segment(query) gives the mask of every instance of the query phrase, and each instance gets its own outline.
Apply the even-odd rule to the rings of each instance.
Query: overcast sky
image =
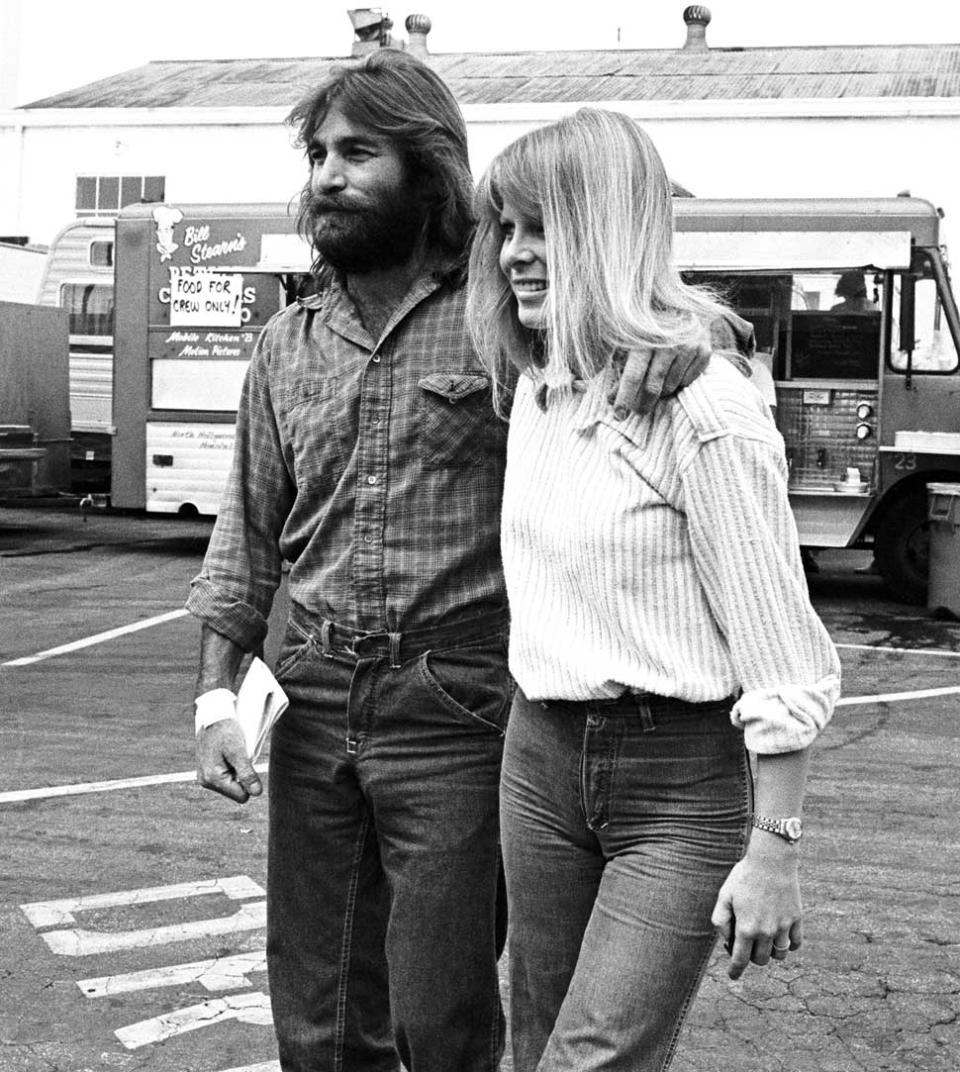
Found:
[[[135,4],[127,0],[0,0],[8,36],[19,21],[20,43],[16,103],[23,103],[155,60],[168,59],[347,55],[354,37],[346,11],[363,0],[304,0],[288,5],[257,0],[162,0],[157,5]],[[411,13],[427,14],[433,23],[427,46],[434,52],[583,48],[677,48],[685,39],[682,0],[583,0],[579,2],[530,0],[391,0],[381,7],[394,20],[394,35],[405,38],[404,19]],[[712,0],[708,42],[717,47],[766,45],[960,43],[960,1],[951,0]]]

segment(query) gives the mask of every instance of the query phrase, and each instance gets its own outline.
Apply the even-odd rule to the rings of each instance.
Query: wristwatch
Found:
[[[801,839],[803,832],[801,820],[798,816],[776,819],[755,815],[753,821],[753,826],[757,828],[779,836],[792,845]]]

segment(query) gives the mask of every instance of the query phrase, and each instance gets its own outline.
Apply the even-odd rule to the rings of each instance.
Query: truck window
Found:
[[[69,317],[69,331],[71,335],[98,336],[112,336],[114,319],[114,287],[110,284],[76,283],[66,283],[61,286],[60,295],[60,306],[68,311]]]
[[[709,287],[754,326],[758,353],[768,354],[775,380],[878,380],[882,331],[882,276],[875,273],[852,270],[810,272],[776,275],[757,273],[738,275],[711,273],[687,273],[688,281]]]
[[[112,268],[114,262],[113,258],[114,254],[114,241],[99,240],[91,242],[90,247],[90,263],[92,267]]]

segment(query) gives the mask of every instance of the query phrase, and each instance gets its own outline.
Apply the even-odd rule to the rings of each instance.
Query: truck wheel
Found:
[[[899,600],[912,604],[926,604],[929,562],[929,528],[927,498],[925,488],[917,492],[913,492],[894,502],[884,511],[875,531],[874,554],[878,569],[887,586]]]

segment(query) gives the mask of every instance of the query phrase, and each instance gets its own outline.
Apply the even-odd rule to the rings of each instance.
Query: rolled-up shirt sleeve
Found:
[[[216,521],[200,573],[193,579],[186,607],[197,618],[248,651],[256,649],[266,636],[268,615],[281,576],[280,534],[293,499],[293,488],[270,395],[270,327],[269,323],[259,337],[245,378],[238,409],[233,460]]]
[[[828,723],[840,693],[840,663],[833,643],[811,604],[801,562],[797,532],[787,493],[786,467],[782,443],[775,431],[747,414],[747,431],[724,429],[704,436],[682,474],[684,502],[697,570],[711,608],[728,645],[743,690],[730,718],[744,730],[746,747],[759,754],[785,753],[806,748]]]

